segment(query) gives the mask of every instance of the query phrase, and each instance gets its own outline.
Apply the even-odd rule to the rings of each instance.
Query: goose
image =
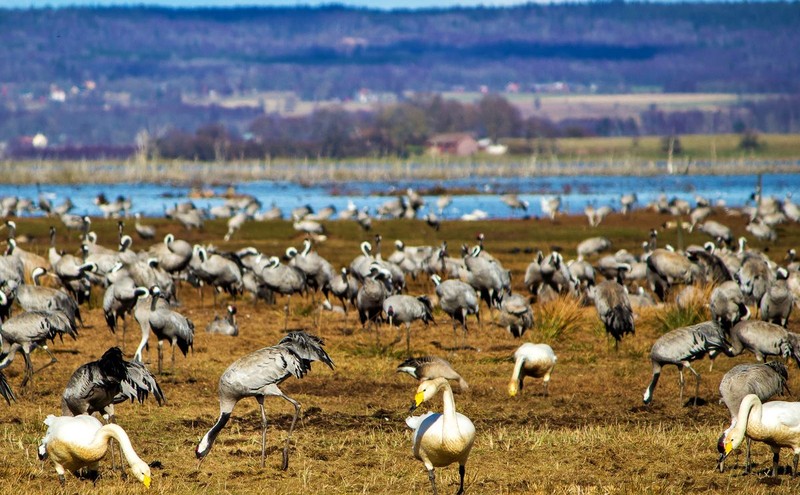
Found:
[[[413,431],[413,452],[415,457],[424,463],[434,494],[437,494],[434,468],[447,466],[458,461],[460,481],[457,495],[463,494],[464,488],[465,465],[475,439],[475,429],[471,420],[462,414],[456,412],[454,397],[448,380],[442,376],[431,380],[426,380],[419,384],[411,408],[412,412],[424,402],[430,400],[441,390],[443,397],[443,413],[429,412],[420,416],[411,416],[406,419],[406,423]]]
[[[277,386],[290,377],[303,378],[310,370],[312,361],[321,361],[332,369],[335,365],[323,348],[324,342],[320,338],[302,331],[294,331],[287,334],[277,345],[260,349],[242,357],[232,363],[220,377],[218,387],[219,393],[220,415],[217,421],[200,441],[195,450],[196,457],[201,461],[208,455],[218,435],[227,423],[236,404],[243,398],[254,397],[260,406],[262,431],[261,442],[261,467],[265,464],[267,419],[263,404],[265,397],[280,397],[292,404],[295,412],[284,446],[282,469],[288,469],[288,454],[290,437],[300,413],[300,403],[284,394]]]
[[[49,414],[43,423],[48,427],[38,450],[40,460],[47,458],[52,460],[61,483],[65,485],[65,471],[75,472],[83,468],[88,468],[93,471],[97,470],[100,461],[107,453],[110,439],[116,440],[120,445],[122,452],[129,464],[132,474],[149,489],[151,482],[150,467],[134,451],[127,433],[119,426],[115,424],[102,425],[95,417],[87,415],[57,417]]]
[[[725,436],[721,446],[722,459],[726,458],[733,450],[738,449],[745,437],[768,444],[773,452],[773,464],[771,474],[773,478],[778,476],[779,452],[782,447],[791,448],[794,454],[792,474],[796,476],[800,451],[800,402],[775,401],[764,403],[754,394],[749,394],[742,400],[739,410],[736,424]]]
[[[548,395],[548,387],[552,371],[556,363],[557,358],[552,348],[546,344],[540,344],[524,343],[514,353],[515,366],[508,387],[509,396],[514,397],[523,387],[523,381],[526,376],[530,376],[536,378],[543,378],[544,397]]]
[[[454,380],[458,381],[461,393],[469,390],[469,385],[452,367],[449,362],[444,359],[434,356],[425,356],[417,358],[410,357],[397,366],[396,372],[403,372],[408,374],[420,381],[425,381],[440,377],[446,378],[448,380]]]

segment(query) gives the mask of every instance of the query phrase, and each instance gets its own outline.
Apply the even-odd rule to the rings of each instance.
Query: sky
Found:
[[[176,7],[191,7],[204,6],[231,7],[236,5],[257,6],[281,6],[318,5],[335,3],[351,6],[385,9],[402,8],[411,8],[450,7],[459,5],[466,6],[484,5],[489,6],[507,6],[528,3],[529,0],[0,0],[0,7],[19,8],[42,7],[89,6],[154,5]]]

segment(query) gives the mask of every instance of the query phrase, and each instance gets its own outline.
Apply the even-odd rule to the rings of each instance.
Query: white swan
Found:
[[[773,450],[773,458],[772,477],[777,476],[780,448],[791,448],[794,454],[793,465],[793,474],[797,473],[798,460],[800,459],[800,402],[793,402],[775,401],[764,403],[754,394],[749,394],[742,401],[740,407],[736,424],[727,434],[723,442],[723,454],[726,458],[731,452],[739,447],[746,436],[754,440],[766,443]]]
[[[96,472],[100,460],[106,455],[110,438],[117,440],[134,476],[149,488],[151,481],[150,467],[136,454],[132,447],[128,436],[122,428],[114,424],[102,425],[100,421],[93,416],[81,415],[73,417],[49,415],[44,422],[48,429],[39,447],[39,458],[43,460],[49,457],[54,463],[60,482],[64,484],[66,471],[74,472],[86,467]]]
[[[439,377],[434,379],[424,381],[419,385],[411,410],[435,396],[441,389],[443,393],[443,410],[442,414],[430,412],[421,416],[412,416],[405,419],[407,424],[413,431],[413,452],[416,458],[422,461],[428,471],[428,475],[435,495],[436,489],[434,467],[445,467],[455,462],[459,463],[460,486],[457,495],[462,494],[464,490],[465,465],[475,438],[475,428],[470,419],[456,411],[453,394],[447,379]]]
[[[544,395],[548,396],[548,387],[552,371],[558,359],[550,346],[546,344],[540,344],[524,343],[514,353],[515,366],[508,387],[508,393],[513,398],[523,387],[523,381],[526,376],[537,378],[543,377]]]

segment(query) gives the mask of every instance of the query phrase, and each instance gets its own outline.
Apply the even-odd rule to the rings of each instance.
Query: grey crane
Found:
[[[795,302],[793,294],[789,287],[787,282],[789,275],[788,271],[784,268],[778,268],[775,282],[771,284],[763,296],[760,303],[760,317],[763,321],[767,321],[787,327],[789,317]]]
[[[743,294],[747,297],[758,307],[761,300],[768,288],[774,281],[774,275],[768,264],[762,257],[755,255],[746,256],[737,274],[738,278]]]
[[[578,260],[581,260],[585,257],[591,256],[599,253],[611,248],[612,242],[605,237],[591,237],[580,242],[577,247]]]
[[[777,233],[768,225],[760,219],[757,219],[749,224],[744,228],[758,239],[764,241],[773,242],[777,240]]]
[[[527,266],[524,278],[524,284],[530,293],[535,296],[538,295],[540,289],[544,281],[541,271],[541,264],[544,260],[544,254],[539,250],[531,263]]]
[[[372,254],[372,247],[370,243],[364,240],[360,245],[361,254],[352,260],[349,266],[350,273],[351,273],[361,281],[370,274],[370,264],[375,261],[375,259]]]
[[[156,235],[156,228],[150,225],[141,224],[141,220],[142,214],[137,212],[134,216],[135,217],[134,228],[137,234],[141,239],[146,240],[153,239]]]
[[[697,264],[704,269],[705,280],[715,284],[720,284],[727,281],[733,280],[733,276],[727,266],[721,258],[715,254],[716,248],[712,242],[707,242],[702,249],[691,247],[686,250],[687,256],[692,262]]]
[[[303,250],[299,252],[294,251],[290,264],[298,268],[305,274],[308,287],[314,291],[322,291],[327,301],[330,290],[330,285],[334,275],[333,267],[330,262],[321,256],[316,251],[312,251],[312,241],[306,238],[303,242]],[[289,249],[286,253],[289,254]]]
[[[749,310],[745,304],[745,298],[738,284],[733,281],[726,281],[714,288],[710,296],[709,307],[713,319],[719,322],[727,331],[741,320],[749,317]]]
[[[193,246],[186,241],[178,239],[177,240],[173,234],[169,233],[164,236],[163,243],[152,245],[149,251],[150,255],[156,258],[159,266],[169,273],[173,274],[184,270],[188,265],[192,259],[193,253]]]
[[[428,296],[423,296],[415,297],[407,295],[393,295],[384,299],[382,306],[383,312],[387,315],[387,319],[390,325],[396,325],[405,324],[406,330],[406,336],[407,352],[410,352],[410,335],[412,321],[421,320],[426,325],[430,322],[435,323],[432,313],[433,308]]]
[[[390,294],[389,287],[391,287],[391,274],[385,270],[377,263],[370,264],[370,275],[364,278],[362,285],[359,289],[356,298],[356,305],[359,315],[359,319],[363,327],[368,321],[371,325],[375,323],[380,319],[383,309],[383,302]]]
[[[346,314],[347,312],[347,306],[346,302],[350,302],[352,306],[356,307],[356,298],[358,293],[359,287],[358,281],[350,273],[346,267],[341,267],[341,275],[334,277],[331,281],[331,291],[341,302]]]
[[[213,287],[214,305],[216,306],[216,296],[217,292],[224,291],[235,298],[237,294],[241,294],[243,290],[242,275],[239,265],[233,260],[215,253],[209,254],[203,246],[195,245],[193,248],[197,255],[200,263],[191,267],[191,272],[205,283]]]
[[[795,348],[790,334],[780,325],[758,320],[744,320],[736,324],[729,332],[729,338],[734,355],[738,355],[747,350],[753,353],[758,361],[764,361],[767,356],[780,356],[786,358],[793,357],[800,367],[800,347]]]
[[[684,255],[664,249],[654,249],[647,258],[647,279],[651,289],[663,302],[672,286],[677,283],[690,284],[696,281],[703,281],[703,276],[701,268],[694,264]]]
[[[262,269],[260,274],[266,285],[273,292],[287,296],[287,301],[284,307],[285,319],[284,329],[288,328],[288,321],[290,301],[292,295],[298,293],[305,294],[307,287],[307,282],[304,273],[297,268],[292,266],[281,264],[277,257],[273,256],[269,258],[269,263]]]
[[[79,305],[73,297],[66,293],[59,290],[39,285],[39,280],[46,272],[45,268],[35,267],[31,273],[31,277],[34,285],[19,285],[14,292],[16,301],[25,311],[46,310],[61,310],[73,323],[77,321],[83,326]]]
[[[249,219],[249,215],[243,211],[239,211],[230,218],[228,219],[227,224],[228,229],[224,237],[224,241],[229,241],[235,232],[237,232],[245,223]]]
[[[229,304],[226,309],[226,316],[224,317],[217,316],[206,326],[206,332],[232,336],[238,336],[239,331],[235,316],[237,312],[236,307]]]
[[[480,296],[490,309],[499,305],[503,298],[505,285],[502,275],[502,268],[498,266],[496,262],[488,258],[479,256],[482,250],[480,245],[474,247],[470,253],[464,253],[464,263],[467,269],[467,281]]]
[[[50,240],[51,244],[48,253],[48,258],[54,273],[58,276],[63,286],[81,303],[88,299],[90,288],[85,277],[85,272],[96,270],[96,265],[92,263],[85,263],[74,255],[68,254],[61,255],[55,248],[55,241],[56,231],[54,227],[50,227]]]
[[[606,333],[614,338],[615,350],[618,350],[619,341],[628,333],[635,334],[633,313],[628,295],[624,287],[618,282],[611,280],[606,280],[597,285],[590,288],[590,294],[593,298],[598,315],[605,326]]]
[[[658,338],[651,348],[652,380],[644,393],[643,400],[647,406],[652,402],[653,394],[663,367],[670,364],[677,366],[679,370],[680,382],[680,402],[683,400],[684,381],[683,370],[688,369],[696,376],[696,383],[694,403],[695,406],[699,392],[700,374],[691,366],[691,362],[701,358],[710,351],[721,351],[729,355],[734,355],[730,345],[726,340],[723,327],[714,321],[708,321],[687,327],[682,327],[672,330]]]
[[[130,277],[124,277],[109,285],[106,289],[103,299],[103,311],[105,320],[111,332],[116,333],[118,319],[122,318],[125,326],[125,316],[133,311],[138,299],[149,294],[147,287],[141,286],[137,286]],[[123,334],[123,343],[124,341],[124,332]]]
[[[461,324],[464,336],[466,336],[467,330],[467,315],[474,314],[479,324],[481,323],[479,311],[479,301],[474,289],[468,284],[459,280],[448,280],[442,281],[438,275],[432,275],[431,279],[435,285],[435,292],[439,299],[439,305],[444,312],[449,315],[452,321],[454,333],[456,330],[457,322]]]
[[[596,284],[596,276],[594,267],[586,261],[580,260],[570,260],[567,264],[571,279],[576,281],[583,287],[588,287]]]
[[[179,347],[185,357],[189,349],[193,347],[194,325],[191,320],[170,309],[166,303],[159,304],[159,299],[163,299],[163,295],[158,286],[152,286],[149,291],[149,304],[146,297],[140,296],[134,309],[134,316],[142,329],[142,338],[134,356],[135,361],[143,362],[142,352],[149,339],[151,329],[158,340],[158,373],[162,374],[163,352],[163,341],[168,339],[172,348],[172,365],[174,369],[175,359],[175,346]]]
[[[515,338],[520,338],[528,329],[532,328],[534,321],[533,313],[528,300],[520,294],[512,294],[503,298],[499,308],[500,312],[497,322],[499,326],[505,328]]]
[[[520,210],[526,213],[529,205],[528,201],[522,200],[514,193],[509,193],[503,195],[500,197],[501,201],[511,208],[512,211],[516,210]]]
[[[16,397],[7,381],[5,376],[0,370],[0,394],[6,401],[9,406],[12,400],[16,401]]]
[[[632,207],[638,200],[636,193],[631,193],[629,194],[625,194],[620,197],[620,202],[622,209],[622,214],[626,216]]]
[[[706,234],[715,240],[720,239],[729,245],[732,243],[733,237],[730,228],[718,222],[711,220],[709,220],[697,226],[698,231]]]
[[[71,376],[62,395],[61,403],[62,415],[69,416],[98,412],[107,417],[110,422],[114,422],[114,405],[135,400],[141,404],[152,393],[159,406],[167,401],[155,377],[142,363],[125,361],[119,347],[111,347],[97,360],[81,365]]]
[[[785,365],[777,360],[769,363],[747,364],[740,364],[734,367],[723,376],[719,388],[721,398],[720,402],[725,404],[731,414],[731,424],[721,435],[718,442],[718,448],[720,455],[718,462],[718,468],[720,472],[724,472],[724,441],[727,434],[736,424],[740,406],[744,397],[750,394],[756,394],[762,402],[774,396],[782,394],[784,390],[789,393],[787,384],[788,372]],[[745,472],[750,472],[750,439],[747,438]]]
[[[405,360],[397,367],[396,372],[403,372],[409,374],[420,382],[441,377],[450,380],[458,381],[461,393],[466,391],[470,388],[468,384],[461,375],[454,370],[449,362],[439,357],[433,356],[425,356],[421,357],[412,357]]]
[[[323,348],[324,342],[320,338],[302,331],[295,331],[287,334],[277,345],[260,349],[233,362],[221,375],[218,388],[220,408],[220,415],[217,421],[203,437],[196,448],[195,453],[200,462],[208,455],[217,437],[228,421],[237,402],[245,397],[254,397],[260,406],[262,431],[261,442],[261,467],[265,464],[267,419],[264,407],[264,398],[271,396],[280,397],[292,404],[295,411],[283,451],[282,469],[286,470],[288,466],[289,441],[301,408],[300,403],[286,395],[279,389],[279,385],[289,377],[302,378],[309,372],[313,361],[320,361],[333,369],[334,363]]]
[[[563,294],[572,290],[575,284],[568,267],[562,256],[559,252],[555,251],[549,254],[540,264],[540,273],[544,284],[550,287],[554,291],[559,294]]]
[[[42,348],[50,357],[52,361],[35,371],[39,371],[57,362],[57,360],[47,347],[46,343],[48,339],[52,341],[58,336],[63,339],[64,333],[76,340],[77,330],[63,313],[59,311],[28,311],[15,316],[3,322],[0,332],[4,346],[10,344],[8,351],[0,362],[0,370],[9,366],[13,361],[17,351],[22,351],[25,362],[25,376],[20,386],[25,387],[35,372],[30,357],[31,352],[38,347]],[[4,303],[5,295],[0,291],[0,303]]]

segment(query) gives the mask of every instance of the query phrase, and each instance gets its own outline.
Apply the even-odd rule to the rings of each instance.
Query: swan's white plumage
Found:
[[[51,459],[62,482],[66,471],[72,472],[85,468],[96,470],[100,460],[107,454],[109,440],[113,438],[119,442],[123,454],[128,462],[135,477],[149,487],[151,479],[149,466],[136,454],[125,431],[115,424],[104,425],[93,416],[79,415],[74,417],[49,415],[44,422],[48,429],[39,447],[39,457]]]
[[[444,377],[420,382],[415,399],[415,407],[435,396],[439,390],[443,390],[443,413],[429,412],[420,416],[411,416],[406,419],[406,423],[413,431],[413,452],[416,458],[423,462],[428,472],[435,491],[435,482],[433,472],[434,467],[443,467],[458,462],[461,481],[458,494],[463,492],[464,467],[475,439],[475,428],[470,419],[455,410],[455,404],[452,391],[448,382]]]

